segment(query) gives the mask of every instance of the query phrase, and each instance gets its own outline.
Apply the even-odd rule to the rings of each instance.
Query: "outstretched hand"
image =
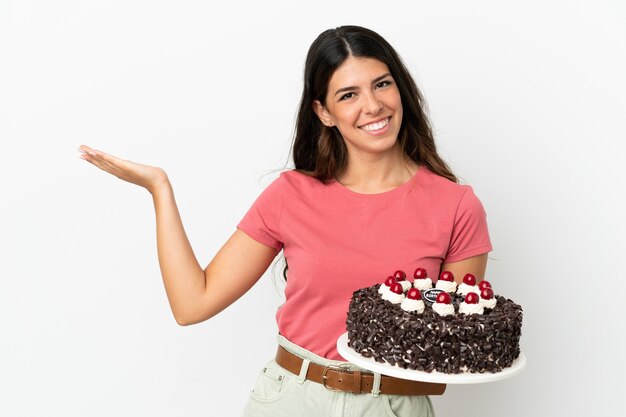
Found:
[[[81,145],[78,149],[81,153],[80,158],[87,161],[101,169],[123,180],[140,186],[146,189],[153,194],[159,187],[168,183],[168,177],[164,170],[158,167],[150,166],[119,158],[101,151],[93,149],[85,145]]]

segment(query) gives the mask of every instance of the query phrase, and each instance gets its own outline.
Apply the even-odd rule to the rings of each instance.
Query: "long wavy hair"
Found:
[[[294,139],[290,150],[296,170],[317,179],[325,184],[339,177],[346,167],[348,151],[342,136],[337,128],[325,126],[313,110],[313,100],[318,100],[325,106],[329,82],[336,69],[349,57],[363,57],[376,59],[386,64],[399,90],[403,109],[403,118],[398,137],[400,145],[406,157],[436,174],[458,183],[458,179],[437,153],[430,122],[426,114],[427,105],[415,82],[396,51],[385,39],[372,30],[357,26],[341,26],[321,33],[310,46],[306,59],[304,71],[304,85],[295,127]],[[288,263],[286,259],[282,277],[287,280]]]

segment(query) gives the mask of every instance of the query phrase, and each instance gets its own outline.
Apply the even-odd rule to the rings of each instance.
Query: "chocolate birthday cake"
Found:
[[[403,368],[428,372],[436,371],[448,374],[498,372],[511,365],[520,354],[519,342],[522,324],[522,307],[511,300],[494,293],[488,281],[477,282],[472,274],[465,275],[463,282],[458,287],[451,272],[443,271],[434,289],[423,268],[416,268],[413,282],[407,281],[404,271],[397,271],[382,283],[355,291],[350,302],[347,319],[348,345],[363,356]]]

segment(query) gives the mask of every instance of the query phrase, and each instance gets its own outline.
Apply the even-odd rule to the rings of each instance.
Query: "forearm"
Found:
[[[206,284],[204,272],[197,260],[185,232],[171,185],[168,180],[157,189],[151,192],[155,209],[156,217],[157,247],[159,263],[163,280],[170,306],[176,320],[180,324],[186,324],[193,315],[194,306],[204,290]]]

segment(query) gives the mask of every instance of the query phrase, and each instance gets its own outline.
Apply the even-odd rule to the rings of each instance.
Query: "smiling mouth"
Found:
[[[392,116],[390,116],[386,118],[377,122],[370,123],[359,127],[362,129],[371,132],[383,129],[384,128],[389,124],[391,117]]]

